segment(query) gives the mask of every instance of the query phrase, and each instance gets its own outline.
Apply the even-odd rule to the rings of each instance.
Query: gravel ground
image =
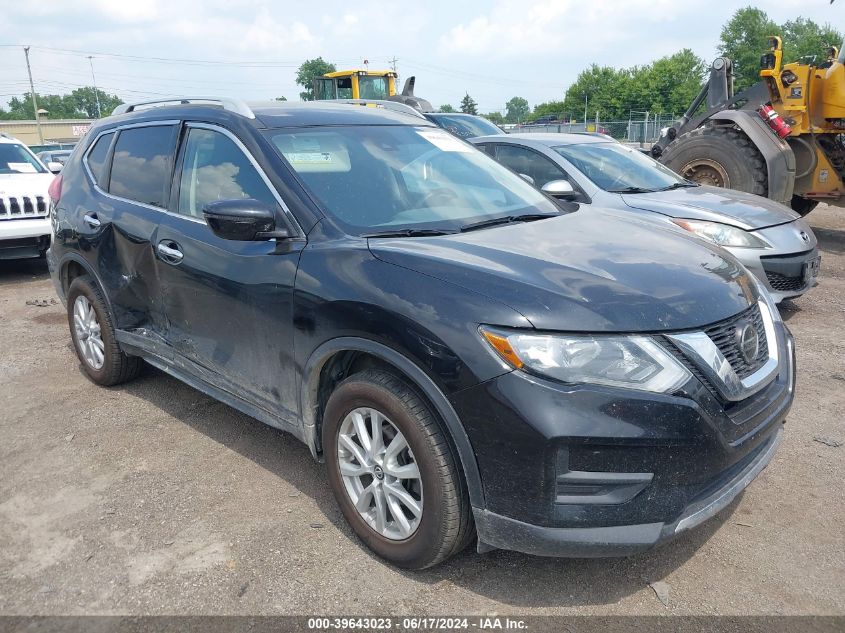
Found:
[[[97,388],[84,377],[70,345],[63,306],[49,303],[54,296],[44,262],[0,262],[0,614],[523,614],[845,614],[845,505],[845,446],[829,446],[814,439],[845,440],[845,209],[818,208],[809,217],[823,247],[822,286],[782,309],[797,340],[799,382],[783,445],[772,464],[733,505],[689,535],[649,553],[632,558],[608,560],[554,560],[500,551],[478,556],[472,549],[436,569],[413,573],[399,571],[370,556],[346,526],[329,491],[323,466],[314,463],[304,445],[148,367],[136,382],[111,389]],[[664,582],[670,594],[666,606],[648,584]],[[47,306],[26,305],[34,299],[47,299]]]

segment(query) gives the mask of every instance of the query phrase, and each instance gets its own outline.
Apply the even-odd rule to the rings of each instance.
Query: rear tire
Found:
[[[377,554],[396,566],[409,569],[421,569],[435,565],[458,553],[467,546],[475,534],[466,485],[450,442],[427,403],[402,379],[386,371],[370,369],[350,376],[338,385],[328,400],[323,419],[323,444],[330,485],[345,517],[357,535]],[[408,445],[400,460],[389,465],[390,445],[399,435]],[[407,491],[413,498],[409,505],[397,505],[397,484],[405,487],[398,490],[401,498]],[[362,446],[383,446],[381,450],[367,451],[350,445],[350,439]],[[400,467],[419,476],[404,474],[398,481],[392,474]],[[412,529],[396,530],[398,525],[410,519]],[[365,493],[374,485],[382,496],[379,503],[376,492]],[[363,433],[350,435],[350,428],[363,428]],[[409,508],[414,504],[421,510],[416,516]],[[379,506],[389,510],[379,518]],[[354,419],[359,427],[350,427],[350,419]],[[377,420],[379,440],[375,441]],[[366,412],[377,412],[375,418]]]
[[[762,155],[749,138],[742,132],[732,127],[719,127],[709,124],[684,134],[671,143],[660,157],[660,162],[682,176],[702,184],[739,190],[766,197],[768,192],[766,163]]]
[[[87,376],[95,383],[102,386],[111,386],[129,381],[137,376],[142,366],[142,359],[130,356],[122,352],[117,342],[111,317],[101,291],[90,275],[75,277],[68,290],[67,297],[67,312],[72,341],[78,357]]]
[[[792,198],[790,205],[793,210],[803,217],[810,213],[818,204],[818,200],[812,200],[795,195]]]

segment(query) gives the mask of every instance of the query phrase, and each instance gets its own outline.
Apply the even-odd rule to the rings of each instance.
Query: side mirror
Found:
[[[217,201],[207,204],[203,209],[203,214],[209,226],[215,235],[224,239],[239,241],[249,241],[268,240],[273,238],[282,239],[290,237],[289,231],[283,228],[277,229],[275,223],[275,213],[273,208],[266,204],[254,199],[234,199]]]
[[[60,173],[64,166],[60,163],[55,161],[51,161],[46,164],[46,166],[51,173],[56,174]]]
[[[561,179],[548,182],[540,188],[543,192],[554,197],[565,199],[571,199],[577,197],[578,193],[574,189],[571,183],[566,180]]]
[[[522,173],[517,174],[526,181],[531,184],[534,185],[535,183],[534,179],[530,176],[526,174]]]

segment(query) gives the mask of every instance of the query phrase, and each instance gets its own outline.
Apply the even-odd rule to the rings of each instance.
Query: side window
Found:
[[[88,167],[98,186],[105,189],[106,183],[104,181],[105,163],[110,145],[114,136],[114,132],[105,134],[98,139],[88,154],[86,160]]]
[[[529,149],[512,145],[500,144],[497,149],[497,160],[515,172],[529,176],[533,179],[534,185],[538,188],[553,180],[567,179],[566,173],[550,159]]]
[[[164,125],[133,128],[120,131],[115,146],[110,178],[109,192],[117,196],[166,209],[166,193],[170,179],[174,142],[175,126]]]
[[[240,148],[228,137],[220,132],[199,128],[190,128],[185,142],[179,193],[178,213],[202,219],[202,210],[206,204],[219,200],[243,199],[252,198],[273,206],[277,205],[276,199],[258,172]]]

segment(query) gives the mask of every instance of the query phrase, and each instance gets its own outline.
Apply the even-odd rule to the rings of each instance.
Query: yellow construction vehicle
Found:
[[[666,129],[652,148],[652,155],[683,176],[700,183],[737,189],[765,196],[786,203],[802,215],[809,213],[821,200],[840,207],[845,205],[845,60],[845,50],[829,47],[825,60],[806,59],[784,64],[781,38],[771,37],[769,51],[761,57],[760,83],[734,95],[732,64],[728,58],[717,58],[711,66],[709,79],[678,124]],[[703,113],[696,112],[707,99]]]
[[[433,108],[427,100],[417,97],[413,94],[415,81],[415,77],[409,77],[401,94],[396,92],[397,73],[393,71],[352,69],[332,72],[314,79],[314,94],[316,100],[384,100],[400,102],[409,105],[422,112],[432,112]]]

